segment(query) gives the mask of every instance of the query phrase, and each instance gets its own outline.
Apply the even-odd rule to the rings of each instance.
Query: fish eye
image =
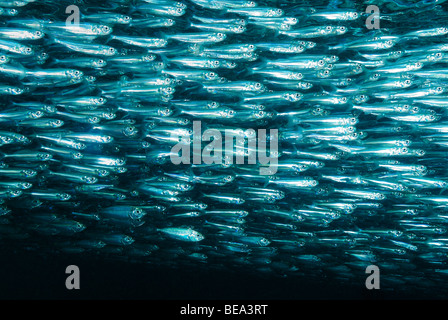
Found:
[[[345,26],[341,26],[340,28],[339,26],[339,30],[344,32],[345,30],[346,32],[346,27]]]
[[[256,83],[255,86],[255,88],[261,88],[262,85],[260,83]]]
[[[410,85],[411,83],[411,81],[410,80],[406,80],[405,83],[406,85]]]
[[[392,45],[394,43],[392,42],[394,41],[390,40],[386,42],[388,45]]]
[[[146,62],[149,62],[155,59],[155,56],[150,54],[148,55],[146,55],[142,57],[142,60]]]
[[[327,31],[331,31],[332,29],[332,27],[330,26],[328,26],[324,29]]]
[[[94,116],[93,117],[89,117],[88,119],[89,123],[98,123],[100,120],[98,117]]]
[[[28,47],[25,49],[26,54],[27,53],[31,53],[32,51],[32,49]]]
[[[443,88],[441,87],[437,87],[436,90],[438,92],[443,92]]]
[[[123,238],[123,242],[126,243],[131,243],[133,242],[133,238],[132,238],[129,236],[124,236]]]
[[[318,63],[319,66],[324,66],[325,65],[325,61],[323,60],[319,60]]]

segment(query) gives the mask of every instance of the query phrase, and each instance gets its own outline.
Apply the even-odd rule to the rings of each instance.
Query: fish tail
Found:
[[[160,57],[162,61],[165,66],[169,66],[170,65],[170,61],[166,56],[165,54],[160,54]]]
[[[104,42],[104,44],[108,44],[111,40],[116,40],[116,35],[111,34]]]
[[[268,62],[267,58],[263,57],[259,57],[259,61],[256,65],[251,68],[252,69],[256,71],[259,70],[265,69],[267,66]],[[251,71],[253,75],[253,71],[251,70]]]

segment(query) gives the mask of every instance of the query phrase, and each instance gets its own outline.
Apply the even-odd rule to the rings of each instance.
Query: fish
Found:
[[[203,240],[204,236],[200,233],[192,229],[176,228],[160,228],[159,231],[171,238],[183,241],[190,242],[198,242]]]
[[[42,1],[0,1],[0,14],[5,18],[0,30],[0,238],[11,251],[34,250],[49,256],[60,253],[131,263],[136,262],[179,269],[261,273],[264,277],[296,279],[302,277],[321,283],[325,278],[342,285],[350,285],[371,263],[388,272],[386,283],[394,287],[392,291],[421,289],[431,293],[446,280],[448,207],[446,153],[448,147],[447,96],[447,11],[440,1],[386,1],[357,3],[340,1],[303,3],[238,0],[157,0],[113,1],[80,6],[79,24],[66,23],[64,14],[68,1],[49,1],[50,10],[41,10]],[[381,29],[368,29],[366,7],[371,3],[381,9]]]

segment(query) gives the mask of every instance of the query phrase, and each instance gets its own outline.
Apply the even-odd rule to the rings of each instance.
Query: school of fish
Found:
[[[448,275],[448,165],[448,9],[441,0],[428,1],[370,0],[362,2],[343,1],[191,0],[120,0],[71,2],[64,0],[0,0],[0,240],[4,248],[13,246],[52,254],[69,253],[170,267],[227,270],[250,270],[258,274],[328,279],[343,283],[365,276],[366,266],[377,265],[382,272],[381,287],[438,288]],[[211,163],[173,165],[170,157],[181,136],[192,137],[192,122],[200,121],[203,129],[229,130],[242,138],[259,129],[278,129],[277,171],[272,175],[259,175],[260,164]],[[380,28],[369,28],[367,6],[376,5],[380,11]],[[234,148],[234,155],[256,152],[253,147]],[[68,21],[78,7],[80,15]]]

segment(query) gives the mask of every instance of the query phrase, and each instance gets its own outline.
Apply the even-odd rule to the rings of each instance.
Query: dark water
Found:
[[[55,255],[39,255],[33,252],[13,252],[3,249],[2,253],[8,258],[0,265],[1,285],[0,299],[29,299],[33,300],[50,299],[140,300],[248,300],[252,301],[281,300],[347,300],[363,300],[444,299],[448,297],[445,291],[436,289],[408,291],[406,286],[402,287],[387,284],[388,273],[381,274],[381,280],[384,280],[380,290],[367,290],[364,283],[367,276],[361,273],[356,277],[356,281],[342,282],[331,277],[312,279],[308,277],[276,277],[271,275],[265,276],[244,270],[224,271],[205,267],[200,269],[186,267],[182,269],[162,268],[147,264],[112,261],[98,257],[87,257],[61,254]],[[68,290],[64,284],[68,276],[65,272],[66,266],[75,264],[80,268],[80,290]]]

